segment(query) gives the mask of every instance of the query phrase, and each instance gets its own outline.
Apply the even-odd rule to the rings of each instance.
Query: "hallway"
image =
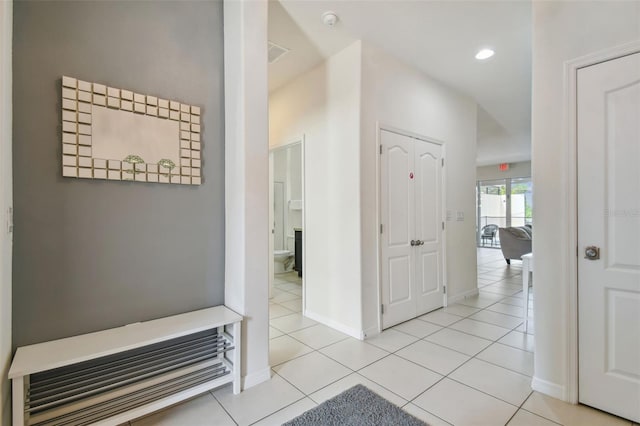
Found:
[[[234,396],[229,385],[177,406],[131,423],[135,426],[150,425],[279,425],[349,388],[360,383],[431,425],[527,425],[621,425],[632,426],[630,422],[581,405],[574,406],[532,391],[530,385],[533,372],[534,325],[531,317],[528,335],[522,332],[521,309],[522,304],[521,261],[513,261],[511,266],[506,265],[500,250],[483,248],[478,250],[478,277],[479,295],[396,326],[371,339],[359,341],[300,315],[302,286],[295,273],[278,275],[270,305],[270,352],[273,375],[271,380]]]

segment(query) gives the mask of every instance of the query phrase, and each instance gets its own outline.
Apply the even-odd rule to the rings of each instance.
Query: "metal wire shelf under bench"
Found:
[[[37,425],[46,426],[118,425],[161,409],[227,383],[233,383],[233,393],[240,393],[241,316],[222,305],[196,311],[116,328],[17,348],[8,376],[12,380],[13,398],[13,426]]]

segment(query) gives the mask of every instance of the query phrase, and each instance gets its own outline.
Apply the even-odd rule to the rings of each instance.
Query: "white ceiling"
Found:
[[[514,1],[417,1],[395,0],[372,1],[362,0],[271,0],[269,12],[269,40],[292,50],[269,66],[270,89],[274,90],[359,39],[369,42],[476,100],[478,104],[478,165],[530,160],[531,76],[531,4],[528,0]],[[322,23],[321,16],[328,9],[339,15],[339,23],[331,29]],[[473,56],[482,47],[491,47],[497,54],[486,62],[477,61]]]

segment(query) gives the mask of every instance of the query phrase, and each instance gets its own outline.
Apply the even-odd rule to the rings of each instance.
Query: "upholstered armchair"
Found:
[[[507,228],[499,228],[499,236],[502,252],[507,264],[510,264],[510,260],[513,259],[521,260],[521,256],[532,252],[532,230],[528,227],[509,227]]]

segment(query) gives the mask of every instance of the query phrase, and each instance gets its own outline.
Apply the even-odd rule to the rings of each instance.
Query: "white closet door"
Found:
[[[410,243],[415,237],[415,200],[411,175],[414,163],[414,144],[411,138],[386,131],[381,131],[381,217],[383,225],[381,259],[382,302],[384,306],[383,321],[383,328],[387,328],[416,316],[417,308],[414,286],[414,248]]]
[[[443,306],[442,241],[442,146],[395,133],[382,130],[381,135],[381,219],[383,227],[381,238],[381,275],[383,312],[382,323],[384,329]]]
[[[578,73],[578,129],[578,212],[579,340],[579,398],[580,402],[640,423],[640,117],[640,53],[580,69]],[[592,252],[587,251],[589,246],[597,247]]]
[[[415,175],[414,179],[415,207],[415,238],[420,242],[415,248],[415,271],[417,314],[420,315],[442,307],[443,303],[442,246],[442,146],[437,144],[415,140]]]

